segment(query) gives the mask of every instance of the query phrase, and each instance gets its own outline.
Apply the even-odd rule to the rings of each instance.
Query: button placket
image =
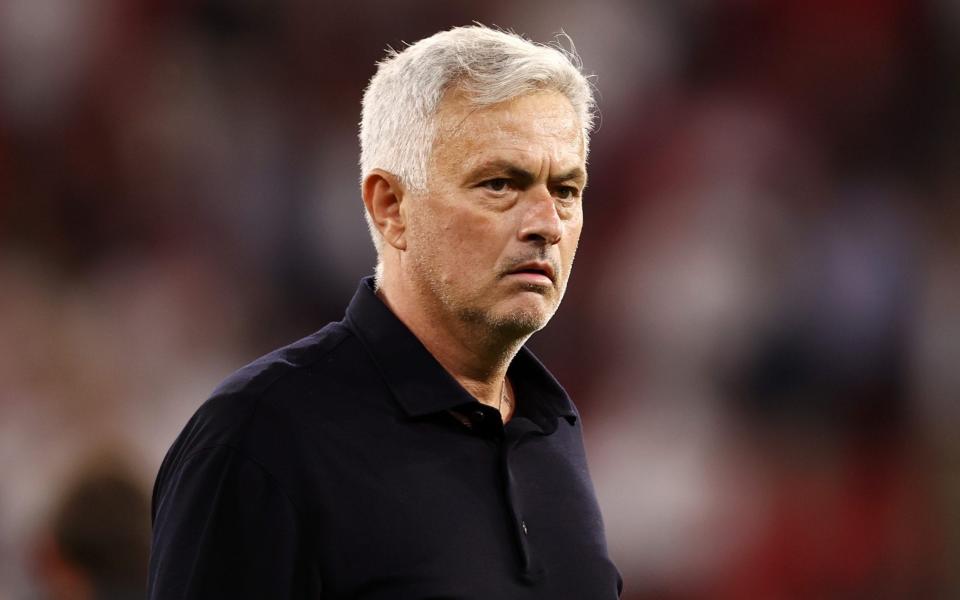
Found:
[[[529,544],[529,528],[520,498],[521,498],[511,466],[511,455],[517,448],[521,439],[534,432],[514,430],[514,435],[505,435],[501,440],[501,467],[506,499],[511,520],[511,525],[520,561],[520,574],[523,579],[530,582],[537,580],[542,574],[542,570],[536,567],[536,561]]]

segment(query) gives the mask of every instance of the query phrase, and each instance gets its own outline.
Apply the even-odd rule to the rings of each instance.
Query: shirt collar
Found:
[[[400,321],[375,293],[373,278],[367,277],[362,280],[346,311],[346,323],[355,332],[368,353],[376,364],[401,407],[410,417],[419,417],[477,402],[439,363],[408,328]],[[525,412],[541,416],[564,417],[572,424],[577,418],[577,413],[566,392],[529,349],[523,346],[509,368],[508,373]]]

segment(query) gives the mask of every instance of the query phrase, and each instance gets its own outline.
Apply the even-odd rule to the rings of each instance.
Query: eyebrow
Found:
[[[474,181],[485,177],[504,174],[524,185],[529,185],[537,178],[533,173],[507,160],[491,160],[483,163],[476,168],[470,171],[466,178],[467,181]],[[549,183],[554,184],[574,180],[586,183],[586,173],[582,167],[578,166],[565,172],[549,178]]]

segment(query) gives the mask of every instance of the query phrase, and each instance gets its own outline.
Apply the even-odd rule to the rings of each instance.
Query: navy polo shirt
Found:
[[[578,415],[567,394],[530,351],[523,347],[507,371],[518,400],[514,417],[504,427],[498,411],[478,402],[453,379],[375,294],[369,277],[362,282],[343,319],[232,374],[196,412],[165,456],[153,493],[153,537],[148,597],[158,600],[187,598],[460,599],[614,599],[620,595],[620,576],[608,556],[601,517],[587,468]]]

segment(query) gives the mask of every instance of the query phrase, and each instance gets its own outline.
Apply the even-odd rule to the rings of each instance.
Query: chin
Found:
[[[482,306],[480,302],[458,312],[462,319],[482,326],[507,337],[519,338],[528,336],[545,327],[557,309],[552,297],[544,294],[540,289],[532,293],[523,292],[491,305]]]
[[[546,326],[553,314],[554,310],[549,310],[544,307],[525,307],[512,310],[509,310],[493,316],[490,320],[494,328],[505,332],[509,331],[519,336],[532,334]]]

